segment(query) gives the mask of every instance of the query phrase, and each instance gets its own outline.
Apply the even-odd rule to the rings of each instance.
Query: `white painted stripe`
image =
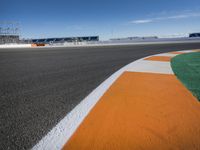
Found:
[[[178,55],[178,54],[165,53],[161,54],[154,55],[156,56],[161,56],[174,57]]]
[[[195,52],[192,50],[186,50],[182,51],[178,51],[180,52],[187,53]]]
[[[31,149],[36,150],[60,150],[69,139],[81,123],[98,101],[108,89],[124,71],[145,72],[158,73],[173,74],[173,72],[170,68],[170,63],[166,62],[156,63],[156,61],[152,62],[143,59],[148,58],[146,57],[133,62],[119,70],[111,76],[93,91],[84,99],[68,114],[40,141]],[[154,56],[156,55],[151,55]],[[147,56],[150,57],[152,56]]]
[[[115,73],[105,81],[92,92],[79,104],[65,117],[37,144],[31,149],[36,150],[60,150],[69,139],[71,136],[75,131],[94,106],[103,95],[114,82],[124,71],[126,71],[130,64],[121,69]]]
[[[193,52],[193,50],[192,50],[185,50],[180,52],[189,53]]]
[[[127,71],[134,72],[144,72],[153,73],[168,74],[173,74],[173,72],[170,65],[170,62],[153,61],[146,60],[141,60],[133,64],[129,67]]]

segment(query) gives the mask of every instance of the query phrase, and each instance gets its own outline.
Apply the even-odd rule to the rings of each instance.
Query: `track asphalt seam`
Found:
[[[79,127],[80,125],[87,116],[96,105],[100,99],[107,91],[113,84],[116,80],[124,74],[124,72],[136,72],[153,73],[160,74],[173,75],[173,72],[171,68],[169,60],[173,57],[179,54],[181,54],[178,52],[175,52],[171,53],[166,53],[149,56],[138,60],[133,62],[119,70],[111,76],[99,86],[91,93],[78,105],[62,120],[37,144],[33,147],[34,150],[37,149],[45,149],[43,150],[52,149],[62,149],[63,147],[67,142]],[[182,51],[181,53],[184,53],[193,52],[189,50],[187,51]]]

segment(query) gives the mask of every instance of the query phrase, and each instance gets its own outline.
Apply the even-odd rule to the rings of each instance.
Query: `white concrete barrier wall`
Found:
[[[4,45],[0,45],[0,48],[22,48],[31,47],[31,44],[8,44]]]

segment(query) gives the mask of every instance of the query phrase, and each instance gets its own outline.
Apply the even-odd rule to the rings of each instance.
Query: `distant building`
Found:
[[[0,44],[4,44],[15,43],[19,43],[20,39],[19,41],[19,36],[17,35],[0,35]]]
[[[20,29],[19,28],[19,24],[18,22],[8,21],[10,22],[6,21],[2,21],[4,22],[0,22],[0,44],[16,43],[19,43],[19,36],[20,38],[19,33]]]
[[[200,33],[193,33],[189,34],[189,36],[190,38],[195,37],[200,37]]]

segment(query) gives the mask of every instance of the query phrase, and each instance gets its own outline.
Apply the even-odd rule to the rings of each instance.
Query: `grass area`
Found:
[[[200,52],[193,52],[195,53],[190,53],[179,55],[175,57],[171,60],[171,65],[173,70],[175,74],[182,83],[192,92],[195,97],[200,101]]]

